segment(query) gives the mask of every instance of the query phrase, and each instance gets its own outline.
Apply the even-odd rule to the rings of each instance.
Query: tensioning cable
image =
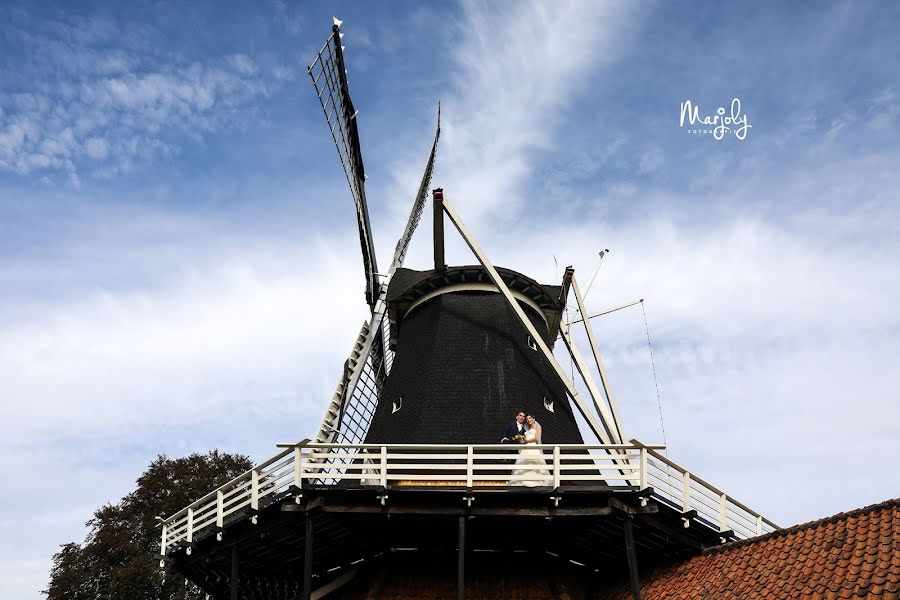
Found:
[[[666,445],[666,435],[661,404],[661,400],[655,363],[649,331],[649,328],[643,298],[640,302],[643,314],[650,358],[657,398],[663,440],[663,444]]]

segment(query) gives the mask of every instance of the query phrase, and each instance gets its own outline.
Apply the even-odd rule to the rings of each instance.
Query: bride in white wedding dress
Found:
[[[536,446],[541,444],[542,427],[535,419],[533,415],[526,415],[527,430],[524,435],[524,447],[519,451],[512,474],[514,476],[524,476],[510,481],[509,486],[518,486],[533,487],[551,485],[550,471],[542,450]]]

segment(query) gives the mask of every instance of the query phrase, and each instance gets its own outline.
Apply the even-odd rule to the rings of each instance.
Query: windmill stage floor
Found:
[[[304,569],[311,568],[314,590],[399,553],[421,553],[446,557],[454,568],[462,538],[467,562],[489,553],[516,562],[527,556],[556,560],[588,577],[593,573],[626,567],[625,521],[631,520],[635,549],[642,568],[653,562],[682,558],[699,552],[702,548],[719,544],[728,534],[667,505],[647,489],[583,485],[566,488],[512,488],[500,489],[436,487],[367,488],[308,487],[281,495],[257,511],[235,514],[222,528],[183,546],[168,557],[177,569],[215,598],[227,598],[235,567],[239,563],[240,598],[295,598],[302,588]]]

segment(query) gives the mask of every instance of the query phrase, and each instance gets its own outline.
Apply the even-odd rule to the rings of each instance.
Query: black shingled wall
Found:
[[[583,443],[562,383],[540,351],[528,347],[528,332],[500,293],[458,291],[437,296],[407,313],[400,322],[396,355],[366,439],[366,443],[497,443],[506,424],[512,420],[517,409],[522,408],[535,415],[543,427],[543,443]],[[548,331],[545,322],[534,310],[523,304],[526,313],[540,333]],[[392,414],[392,402],[402,395],[402,409]],[[545,396],[554,400],[554,413],[545,409],[543,400]]]

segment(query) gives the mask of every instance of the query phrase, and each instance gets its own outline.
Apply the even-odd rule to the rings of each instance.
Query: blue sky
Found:
[[[900,348],[900,77],[898,73],[900,5],[888,1],[804,4],[529,2],[507,3],[136,3],[5,3],[0,9],[0,400],[5,415],[0,428],[0,514],[0,596],[35,600],[58,544],[81,539],[92,509],[121,497],[157,452],[179,455],[216,447],[265,459],[278,443],[314,432],[366,310],[352,202],[305,70],[329,32],[332,14],[342,18],[351,91],[358,109],[375,241],[381,263],[386,265],[416,189],[433,134],[437,102],[444,108],[436,178],[494,261],[551,282],[558,278],[553,256],[587,279],[602,248],[612,249],[587,302],[592,310],[646,297],[670,456],[781,524],[791,524],[897,496],[900,482],[884,462],[900,452],[896,357]],[[628,435],[658,443],[662,436],[641,311],[632,308],[595,324]],[[745,139],[714,140],[679,127],[679,103],[689,99],[708,114],[738,97],[752,127]],[[431,251],[427,234],[413,241],[408,266],[425,268]],[[460,242],[449,242],[449,262],[473,262]]]

